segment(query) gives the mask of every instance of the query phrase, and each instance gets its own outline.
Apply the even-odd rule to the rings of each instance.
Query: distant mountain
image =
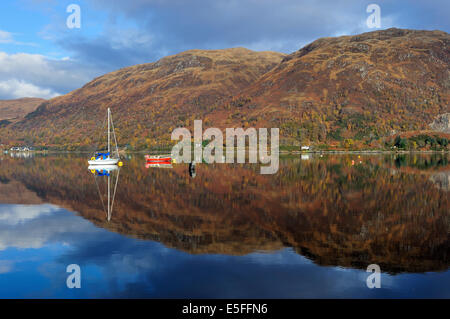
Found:
[[[252,125],[262,125],[272,127],[280,127],[282,136],[300,141],[321,142],[341,140],[348,138],[356,140],[369,140],[395,132],[425,130],[437,115],[450,112],[450,36],[447,32],[390,29],[351,36],[319,39],[283,59],[279,65],[267,73],[237,96],[234,99],[246,102],[232,112],[231,119],[244,117]]]
[[[9,100],[0,100],[0,126],[4,125],[22,120],[25,116],[27,114],[36,110],[38,106],[44,102],[44,99],[36,98],[19,98],[21,99]]]
[[[202,119],[206,127],[279,127],[283,144],[319,144],[380,146],[383,140],[400,133],[427,130],[443,131],[442,115],[450,112],[450,36],[447,32],[389,29],[352,36],[320,39],[287,56],[273,52],[255,52],[241,48],[209,51],[193,50],[164,58],[157,62],[129,67],[105,75],[66,95],[47,101],[23,120],[0,129],[0,143],[9,144],[13,139],[38,146],[58,146],[76,148],[93,144],[100,131],[107,107],[111,107],[116,124],[120,144],[139,149],[169,144],[172,130],[179,125],[192,129],[193,119]]]
[[[35,112],[28,114],[24,121],[10,126],[3,133],[2,141],[6,142],[19,136],[30,144],[55,146],[62,145],[80,146],[93,144],[98,136],[105,117],[107,107],[111,107],[120,143],[129,145],[134,148],[150,147],[161,141],[168,141],[172,130],[177,126],[187,126],[192,124],[194,119],[202,119],[207,123],[212,123],[214,119],[209,117],[215,106],[222,101],[228,99],[255,81],[262,75],[278,64],[284,56],[280,53],[270,52],[256,52],[242,48],[220,50],[192,50],[164,58],[154,63],[133,66],[110,73],[95,79],[81,88],[63,96],[57,97],[41,105]]]

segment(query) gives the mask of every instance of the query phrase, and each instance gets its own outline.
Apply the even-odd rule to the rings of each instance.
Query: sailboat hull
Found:
[[[92,171],[93,169],[94,171],[96,170],[100,171],[104,170],[109,172],[113,171],[118,170],[118,166],[116,165],[89,165],[88,168],[88,170]]]
[[[90,165],[116,165],[119,161],[119,159],[106,158],[108,159],[103,159],[89,160],[88,163]]]

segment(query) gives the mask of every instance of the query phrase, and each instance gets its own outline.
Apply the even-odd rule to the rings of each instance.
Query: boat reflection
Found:
[[[111,219],[117,187],[119,178],[120,168],[116,165],[92,165],[87,168],[93,175],[96,186],[104,212],[105,212],[108,223]],[[102,183],[103,178],[106,178],[106,182]],[[106,187],[106,192],[105,190],[101,191]],[[105,183],[104,187],[101,186]],[[105,198],[106,200],[106,206],[105,203]]]
[[[189,163],[189,165],[188,169],[190,177],[195,178],[196,176],[196,165],[193,161],[192,163]]]
[[[145,164],[145,168],[173,168],[172,164],[170,163],[159,163],[155,164],[149,163],[148,162]]]

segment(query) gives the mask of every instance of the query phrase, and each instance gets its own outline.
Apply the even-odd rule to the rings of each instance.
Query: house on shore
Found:
[[[11,147],[10,150],[12,152],[27,152],[32,151],[32,148],[30,147],[25,146],[23,147]]]

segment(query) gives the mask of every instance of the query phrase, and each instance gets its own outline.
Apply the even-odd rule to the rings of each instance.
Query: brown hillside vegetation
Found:
[[[287,56],[272,52],[255,52],[241,48],[210,51],[194,50],[164,58],[155,63],[138,65],[107,74],[64,96],[50,100],[22,121],[0,129],[0,143],[21,142],[38,146],[55,146],[73,148],[94,144],[107,107],[112,108],[120,144],[140,149],[169,143],[172,130],[180,125],[192,129],[193,119],[202,119],[205,127],[279,127],[283,144],[313,143],[343,146],[364,145],[371,147],[383,145],[385,138],[403,132],[427,130],[443,131],[448,123],[438,117],[450,112],[450,36],[447,32],[389,29],[352,36],[320,39]]]
[[[198,164],[196,179],[190,178],[185,164],[175,166],[171,169],[146,169],[140,158],[131,159],[121,170],[111,220],[107,221],[98,190],[106,196],[106,177],[95,177],[86,168],[86,159],[73,157],[36,157],[30,160],[5,157],[0,168],[0,186],[4,188],[19,185],[29,193],[36,193],[42,201],[65,207],[99,226],[125,235],[147,240],[159,241],[165,245],[191,253],[241,255],[263,250],[269,251],[290,247],[318,264],[365,269],[369,263],[378,263],[383,270],[391,273],[441,271],[449,268],[450,175],[448,154],[363,156],[361,163],[351,164],[357,156],[326,157],[310,161],[281,160],[279,174],[271,176],[260,175],[258,168],[251,165]]]
[[[234,118],[244,118],[252,125],[262,125],[282,128],[281,136],[294,138],[299,141],[322,142],[329,140],[342,140],[346,138],[361,139],[371,139],[394,132],[426,129],[437,115],[450,112],[450,36],[447,32],[389,29],[359,35],[320,39],[284,58],[282,62],[234,99],[245,102],[239,110],[231,110],[230,123],[237,124]]]
[[[13,122],[24,119],[25,115],[36,110],[39,105],[45,101],[44,99],[36,98],[20,98],[22,99],[8,100],[0,100],[0,127],[3,121],[4,125],[8,122]]]
[[[284,55],[280,53],[270,52],[255,52],[242,48],[234,48],[223,50],[192,50],[164,58],[154,63],[133,66],[110,73],[95,79],[81,88],[63,96],[55,98],[42,105],[37,111],[28,115],[24,121],[8,128],[7,139],[13,139],[17,132],[23,140],[42,145],[91,145],[94,141],[90,138],[99,136],[99,125],[103,122],[107,106],[112,109],[119,139],[123,144],[128,143],[133,147],[149,147],[159,142],[154,138],[170,139],[170,133],[177,126],[189,126],[195,118],[207,119],[212,107],[221,100],[229,98],[253,82],[280,62]]]

